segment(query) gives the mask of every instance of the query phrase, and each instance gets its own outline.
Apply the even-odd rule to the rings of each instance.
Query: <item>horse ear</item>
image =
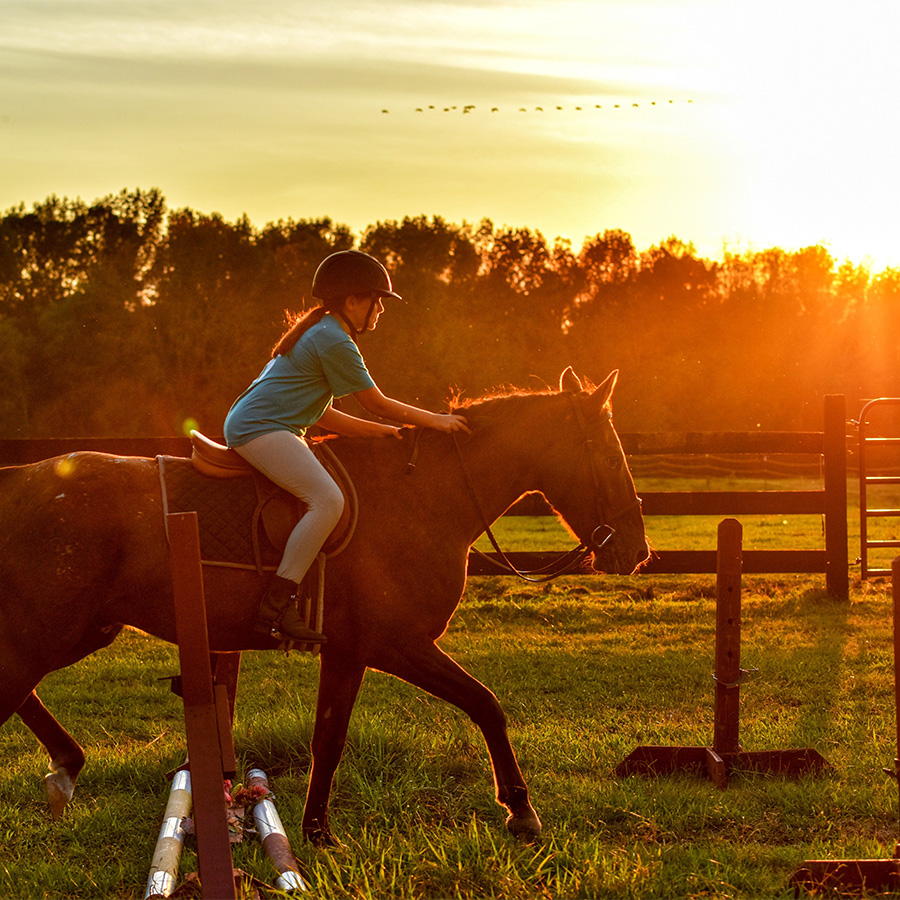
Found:
[[[619,371],[618,369],[612,372],[603,383],[592,392],[592,400],[602,408],[606,407],[610,404],[611,398],[617,382]]]
[[[583,391],[583,385],[571,366],[570,366],[560,375],[559,388],[561,392],[566,391],[577,393]]]

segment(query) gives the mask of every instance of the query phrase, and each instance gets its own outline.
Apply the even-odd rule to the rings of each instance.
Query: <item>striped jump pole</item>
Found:
[[[155,900],[169,897],[175,888],[185,837],[183,822],[190,814],[192,800],[190,774],[188,770],[183,769],[177,771],[172,779],[170,793],[152,861],[143,900]]]
[[[275,884],[276,888],[286,892],[307,891],[308,887],[299,873],[299,866],[291,848],[279,815],[272,800],[265,796],[252,808],[257,829],[265,851],[280,874]],[[269,791],[269,785],[266,773],[257,767],[248,771],[248,787],[262,787]]]

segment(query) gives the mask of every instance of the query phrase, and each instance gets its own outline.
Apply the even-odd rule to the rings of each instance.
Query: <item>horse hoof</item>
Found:
[[[304,837],[314,845],[317,849],[336,850],[343,849],[343,845],[334,836],[329,828],[314,827],[316,828],[306,829],[303,832]]]
[[[65,808],[73,796],[75,784],[64,767],[60,767],[46,775],[44,781],[51,812],[52,819],[57,820],[62,814]]]
[[[542,825],[536,813],[532,812],[531,814],[523,816],[510,815],[506,821],[506,826],[509,833],[518,841],[525,844],[534,844],[540,842],[542,835]]]

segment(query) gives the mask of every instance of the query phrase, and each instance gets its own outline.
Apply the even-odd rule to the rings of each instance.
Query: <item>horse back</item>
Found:
[[[0,582],[7,593],[30,594],[37,590],[28,586],[38,584],[60,603],[91,584],[114,590],[123,580],[136,580],[153,567],[158,568],[165,550],[160,494],[154,460],[84,451],[69,454],[30,464],[0,469]]]

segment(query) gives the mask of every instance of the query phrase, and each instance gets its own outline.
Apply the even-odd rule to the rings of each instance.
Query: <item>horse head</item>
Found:
[[[564,427],[559,428],[555,440],[558,456],[542,492],[567,525],[582,542],[592,550],[592,564],[595,571],[629,575],[649,557],[649,549],[646,541],[640,503],[622,446],[613,424],[611,399],[619,373],[615,370],[596,388],[586,389],[570,366],[560,377],[560,398],[567,398],[563,407]]]

